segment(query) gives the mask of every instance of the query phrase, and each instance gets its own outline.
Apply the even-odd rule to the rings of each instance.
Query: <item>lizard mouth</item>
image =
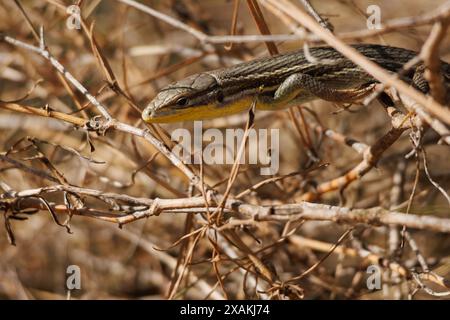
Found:
[[[175,112],[172,110],[166,110],[162,109],[156,110],[151,106],[147,106],[142,113],[142,118],[145,122],[150,123],[163,123],[176,122],[185,121],[185,119],[189,114],[180,110],[179,112]]]
[[[148,107],[147,107],[143,110],[142,115],[142,119],[146,122],[151,122],[154,116],[154,112],[152,108]]]

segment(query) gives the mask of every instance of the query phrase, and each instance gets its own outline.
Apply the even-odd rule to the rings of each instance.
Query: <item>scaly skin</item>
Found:
[[[275,56],[258,59],[243,63],[227,68],[204,72],[190,76],[163,88],[144,110],[142,116],[145,121],[151,123],[159,123],[200,120],[226,116],[248,110],[255,100],[257,109],[266,110],[277,110],[317,99],[345,103],[357,100],[369,93],[374,83],[379,82],[331,47],[318,47],[308,50],[313,60],[306,58],[303,50],[295,51]],[[394,73],[400,71],[404,64],[416,56],[416,52],[400,48],[371,44],[352,45],[361,53],[382,67]],[[405,73],[402,79],[411,84],[424,93],[428,93],[429,87],[422,74],[424,68],[414,68]],[[447,90],[447,101],[450,101],[450,65],[442,61],[441,68]]]

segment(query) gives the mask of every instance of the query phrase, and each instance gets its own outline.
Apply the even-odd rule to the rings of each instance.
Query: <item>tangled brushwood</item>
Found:
[[[46,0],[5,0],[0,5],[0,213],[4,225],[0,232],[0,299],[125,298],[194,299],[444,299],[450,295],[450,115],[445,75],[440,74],[440,60],[450,62],[450,2],[442,0],[432,9],[424,1],[380,1],[369,10],[365,1],[311,1],[275,0],[220,1]],[[260,111],[248,106],[250,112],[203,121],[202,132],[224,133],[233,128],[244,134],[229,163],[219,164],[204,163],[193,150],[187,162],[175,151],[180,146],[170,136],[179,128],[194,134],[194,123],[147,124],[142,121],[142,110],[163,87],[189,75],[300,48],[308,49],[318,45],[331,46],[379,81],[359,104],[339,105],[320,100],[277,111]],[[347,43],[380,43],[413,50],[418,53],[397,75],[388,72],[353,50]],[[275,129],[280,138],[263,150],[271,156],[277,147],[278,171],[262,176],[262,163],[240,161],[241,156],[251,154],[250,132]],[[420,64],[431,92],[427,95],[404,82],[401,77]],[[74,269],[82,278],[72,283],[68,280]],[[200,136],[202,146],[212,145],[205,134]],[[382,18],[377,26],[377,7]]]

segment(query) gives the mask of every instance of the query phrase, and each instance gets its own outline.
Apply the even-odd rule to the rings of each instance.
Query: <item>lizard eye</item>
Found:
[[[176,102],[176,105],[182,107],[182,106],[186,106],[188,103],[188,98],[184,97],[179,98]]]
[[[217,96],[217,100],[220,104],[221,103],[224,101],[224,96],[222,92],[220,92],[222,91],[218,92]]]

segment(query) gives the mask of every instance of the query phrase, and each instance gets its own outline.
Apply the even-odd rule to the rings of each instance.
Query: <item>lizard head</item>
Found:
[[[207,73],[200,73],[188,77],[177,82],[171,84],[160,90],[156,97],[147,105],[142,114],[143,120],[149,123],[160,123],[184,121],[197,120],[211,118],[220,116],[217,111],[217,103],[224,99],[216,80],[213,76]]]

